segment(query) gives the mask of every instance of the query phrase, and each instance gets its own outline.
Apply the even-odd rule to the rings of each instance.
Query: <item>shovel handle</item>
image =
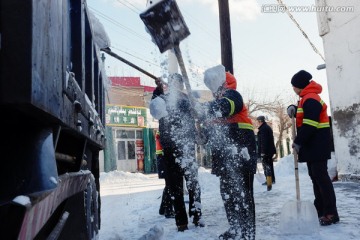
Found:
[[[104,48],[100,50],[115,58],[136,69],[141,72],[153,79],[156,80],[158,77],[155,76],[141,68],[134,64],[123,58],[111,51],[112,50],[108,48]]]
[[[299,181],[298,164],[298,155],[295,149],[293,148],[294,161],[295,173],[296,192],[296,197],[297,201],[300,201],[300,186]],[[296,137],[295,124],[295,118],[293,115],[291,119],[292,121],[292,137],[293,143]]]
[[[195,101],[190,84],[187,73],[186,71],[184,62],[182,56],[181,51],[178,44],[175,44],[174,47],[174,52],[178,61],[182,75],[185,85],[188,96],[189,97],[191,106],[193,110],[194,114],[197,115],[194,109],[195,109]],[[197,116],[195,116],[196,119]]]
[[[173,50],[174,48],[175,55],[177,59],[182,74],[186,89],[190,102],[192,111],[191,112],[191,113],[196,120],[198,117],[198,115],[195,109],[195,104],[196,102],[194,97],[192,93],[192,91],[188,77],[185,66],[182,56],[181,51],[179,47],[179,44],[175,44]],[[197,120],[196,123],[197,136],[198,135],[200,139],[201,137],[201,127],[199,122]],[[197,143],[200,145],[201,145],[201,143]]]

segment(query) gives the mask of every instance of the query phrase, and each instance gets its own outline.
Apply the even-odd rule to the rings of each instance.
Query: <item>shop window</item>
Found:
[[[116,138],[127,139],[135,139],[135,130],[117,130],[116,133]]]
[[[125,145],[125,141],[118,141],[117,145],[118,155],[118,160],[126,160],[126,159],[125,150],[126,152]]]
[[[127,134],[128,138],[133,139],[135,139],[135,130],[127,130]]]
[[[135,160],[136,158],[136,140],[142,140],[143,138],[143,131],[141,130],[134,130],[136,129],[129,130],[121,129],[117,129],[115,133],[116,137],[117,145],[117,159],[120,160]]]

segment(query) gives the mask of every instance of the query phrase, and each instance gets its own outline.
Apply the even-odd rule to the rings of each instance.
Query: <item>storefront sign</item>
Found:
[[[146,114],[146,108],[142,107],[135,107],[119,105],[106,105],[106,125],[111,126],[117,126],[146,127],[146,121],[147,123]]]

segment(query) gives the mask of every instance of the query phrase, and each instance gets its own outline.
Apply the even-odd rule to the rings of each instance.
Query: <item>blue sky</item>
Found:
[[[286,13],[265,13],[260,10],[269,4],[276,5],[277,0],[229,0],[231,22],[234,74],[238,81],[238,90],[243,94],[244,98],[270,99],[279,94],[286,99],[296,99],[291,87],[290,80],[294,73],[302,69],[309,71],[317,82],[323,85],[324,92],[323,99],[328,102],[326,78],[325,70],[317,71],[316,66],[324,63],[321,57],[316,54],[306,38]],[[146,8],[146,0],[88,0],[87,3],[89,8],[104,26],[111,42],[111,49],[122,57],[155,75],[160,76],[167,72],[167,53],[161,54],[147,33],[138,14]],[[205,69],[221,63],[218,6],[218,0],[178,0],[177,2],[191,33],[189,37],[181,42],[180,46],[192,87],[195,88],[206,89],[202,83],[202,74]],[[319,51],[323,54],[323,47],[322,40],[318,33],[318,26],[315,12],[292,12],[293,16]],[[152,79],[110,56],[106,56],[106,68],[109,76],[140,76],[143,84],[153,85]],[[315,0],[282,0],[289,6],[310,6],[315,4]]]

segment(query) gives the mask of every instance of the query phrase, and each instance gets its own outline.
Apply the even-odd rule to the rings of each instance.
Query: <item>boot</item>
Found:
[[[164,216],[165,214],[165,218],[175,218],[175,214],[173,210],[171,209],[165,209]]]
[[[272,177],[271,176],[267,176],[266,178],[267,186],[267,191],[273,190],[272,189]]]
[[[177,227],[179,232],[185,232],[183,231],[188,230],[188,228],[186,224],[184,225],[178,225]]]
[[[319,222],[321,226],[327,226],[329,225],[338,223],[340,220],[339,216],[337,214],[335,215],[329,215],[323,216],[319,218]]]
[[[200,214],[195,214],[193,218],[193,224],[197,227],[205,227],[205,223],[204,222],[201,218]]]

